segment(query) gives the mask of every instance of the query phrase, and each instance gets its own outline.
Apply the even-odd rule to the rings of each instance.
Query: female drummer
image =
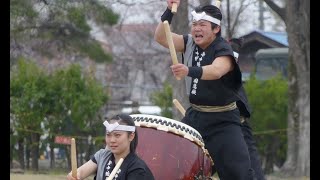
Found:
[[[140,158],[139,158],[135,152],[138,142],[138,136],[136,128],[133,120],[131,116],[123,114],[115,116],[108,120],[103,123],[106,128],[106,134],[105,138],[106,144],[108,148],[97,151],[91,159],[77,169],[77,179],[83,179],[89,176],[89,175],[96,174],[94,179],[99,180],[104,180],[109,177],[111,173],[115,166],[121,158],[124,158],[123,162],[120,167],[117,171],[113,179],[120,180],[153,180],[154,176],[144,161]],[[76,178],[72,177],[71,171],[67,176],[67,180],[75,180]]]

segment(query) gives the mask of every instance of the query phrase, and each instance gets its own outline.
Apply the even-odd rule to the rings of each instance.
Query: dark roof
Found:
[[[252,37],[255,36],[263,36],[264,40],[265,38],[265,43],[270,42],[268,43],[277,44],[280,46],[288,47],[287,33],[285,32],[278,32],[268,31],[264,31],[257,29],[258,30],[253,30],[253,31],[243,36],[242,36],[245,40],[246,42],[246,38],[249,41],[254,39],[258,40],[257,39]]]

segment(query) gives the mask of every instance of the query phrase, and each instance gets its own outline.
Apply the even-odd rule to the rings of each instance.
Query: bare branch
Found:
[[[286,17],[285,13],[286,15],[285,11],[286,12],[285,8],[283,8],[279,7],[276,3],[275,4],[273,0],[262,0],[277,14],[278,14],[283,21],[286,22]]]

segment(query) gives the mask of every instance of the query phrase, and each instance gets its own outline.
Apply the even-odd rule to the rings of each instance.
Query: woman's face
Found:
[[[203,20],[198,20],[200,21],[196,21],[192,22],[191,31],[192,36],[194,41],[197,45],[203,49],[204,49],[207,47],[212,43],[216,36],[216,33],[219,32],[219,31],[218,27],[214,29],[213,30],[211,24],[209,21]],[[218,31],[217,30],[218,28]]]
[[[131,142],[134,138],[134,133],[129,132],[125,131],[113,131],[111,132],[106,134],[106,144],[113,154],[121,156],[121,155],[125,155],[124,156],[130,153],[130,144]]]

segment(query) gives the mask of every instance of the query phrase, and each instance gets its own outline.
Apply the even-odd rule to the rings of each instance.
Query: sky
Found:
[[[119,13],[121,17],[120,22],[124,24],[149,23],[157,23],[160,21],[160,17],[165,9],[166,9],[167,5],[165,0],[111,0],[107,2],[103,1],[105,5],[112,8],[115,12]],[[258,3],[256,3],[256,0],[245,0],[249,5],[245,12],[240,15],[241,19],[247,23],[242,25],[240,29],[239,27],[237,33],[236,31],[236,36],[241,36],[246,34],[250,32],[259,27],[258,16],[259,18],[258,7]],[[266,17],[265,24],[265,31],[285,31],[284,23],[280,23],[280,25],[275,24],[274,15],[270,14],[270,9],[266,5],[266,10],[263,17]],[[231,11],[235,8],[239,6],[240,0],[232,0],[232,4]],[[200,5],[198,0],[188,0],[194,6]],[[226,0],[221,3],[222,8],[226,6]],[[212,2],[215,3],[215,1]]]

